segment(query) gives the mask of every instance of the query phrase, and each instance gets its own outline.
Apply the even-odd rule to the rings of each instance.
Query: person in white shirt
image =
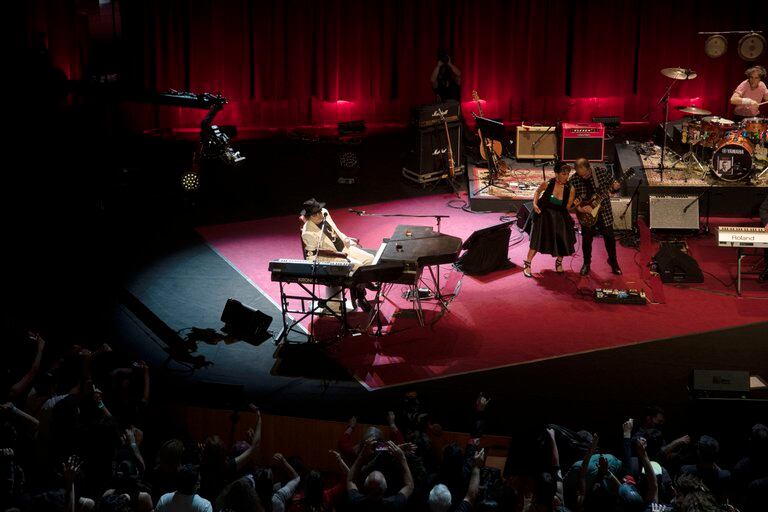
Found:
[[[165,494],[159,499],[154,512],[213,512],[211,502],[197,494],[200,481],[200,476],[199,467],[195,465],[185,465],[179,470],[177,491]]]
[[[768,88],[763,81],[766,76],[766,69],[761,66],[753,66],[746,70],[747,80],[742,81],[731,96],[730,103],[735,106],[734,111],[736,121],[740,121],[745,118],[760,116],[760,104],[764,102],[768,101]]]

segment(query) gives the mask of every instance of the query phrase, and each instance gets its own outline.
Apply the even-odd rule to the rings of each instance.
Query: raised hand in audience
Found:
[[[237,470],[240,471],[256,457],[261,440],[261,432],[262,424],[260,411],[258,407],[253,404],[249,404],[248,409],[256,415],[254,426],[247,431],[247,438],[250,444],[247,449],[240,454],[235,458],[235,462]]]

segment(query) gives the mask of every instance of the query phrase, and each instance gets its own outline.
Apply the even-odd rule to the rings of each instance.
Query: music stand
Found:
[[[495,182],[499,171],[497,157],[490,146],[486,141],[503,141],[506,135],[503,123],[490,119],[484,117],[478,116],[473,113],[481,139],[481,145],[486,147],[486,159],[488,163],[488,184],[475,192],[476,195],[493,186],[498,186]]]

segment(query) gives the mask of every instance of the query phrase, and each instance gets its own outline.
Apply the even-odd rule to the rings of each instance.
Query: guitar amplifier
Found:
[[[516,159],[556,159],[557,145],[556,131],[554,126],[529,126],[524,125],[517,127],[516,138]]]
[[[699,202],[697,196],[676,195],[674,196],[649,196],[650,229],[668,229],[699,230]]]
[[[612,197],[610,200],[614,220],[613,227],[614,231],[629,231],[633,229],[634,223],[633,208],[628,197]]]
[[[429,127],[438,126],[442,127],[443,123],[440,116],[441,112],[448,124],[457,123],[460,119],[460,105],[458,101],[451,100],[446,102],[437,104],[424,105],[416,107],[412,110],[412,123],[422,128]]]
[[[560,159],[565,162],[573,162],[580,158],[586,158],[591,162],[600,162],[604,160],[604,143],[605,129],[603,124],[599,123],[577,123],[563,122],[559,129],[560,143],[559,147],[560,153]]]

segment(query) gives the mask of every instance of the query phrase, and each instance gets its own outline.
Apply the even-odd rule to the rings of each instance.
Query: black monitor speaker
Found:
[[[267,330],[273,318],[258,310],[246,305],[235,299],[231,298],[227,301],[221,316],[221,320],[225,323],[224,331],[235,336],[246,338],[261,338],[268,334]]]

